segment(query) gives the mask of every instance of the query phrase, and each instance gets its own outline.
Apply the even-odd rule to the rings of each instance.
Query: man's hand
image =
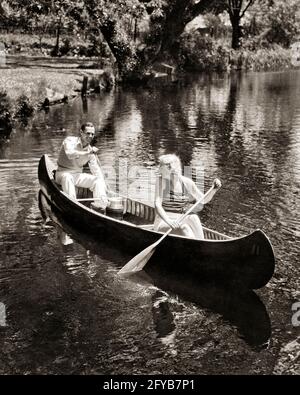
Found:
[[[89,153],[96,153],[100,150],[99,149],[93,146],[90,146],[89,149]]]
[[[217,190],[221,188],[222,184],[220,180],[217,178],[215,180],[214,178],[213,184],[213,188]]]

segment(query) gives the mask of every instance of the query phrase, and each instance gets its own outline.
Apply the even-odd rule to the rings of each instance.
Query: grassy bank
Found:
[[[84,78],[88,77],[88,82],[85,86],[87,90],[94,91],[109,89],[114,83],[115,77],[110,65],[112,63],[107,57],[90,58],[68,57],[52,58],[48,56],[41,56],[37,57],[6,54],[1,64],[5,63],[5,68],[0,69],[0,137],[9,135],[15,120],[29,117],[44,104],[50,104],[66,101],[82,92]],[[179,54],[175,59],[166,59],[175,67],[187,71],[207,72],[216,71],[224,72],[232,70],[273,71],[286,69],[291,67],[291,51],[278,45],[269,45],[263,48],[259,48],[255,45],[245,42],[239,51],[231,50],[229,41],[212,39],[198,32],[184,33],[178,46]],[[24,48],[34,47],[37,41],[31,36],[21,36]],[[11,49],[15,49],[16,43],[11,36],[10,41]],[[111,69],[100,70],[108,65]],[[45,38],[44,44],[48,43]]]
[[[16,69],[2,69],[0,75],[0,87],[5,91],[10,99],[14,102],[22,95],[28,96],[33,106],[35,107],[47,97],[47,90],[50,89],[55,91],[63,95],[71,95],[77,90],[81,88],[81,81],[82,77],[76,73],[69,71],[66,72],[62,71],[47,70],[35,69],[20,68]]]
[[[20,68],[16,69],[1,69],[0,76],[0,137],[8,137],[16,120],[28,118],[37,110],[51,93],[55,94],[59,97],[70,96],[75,94],[76,90],[80,89],[81,84],[78,80],[78,76],[72,73],[66,73],[44,70],[35,69],[31,70],[26,68]]]
[[[110,72],[105,70],[86,70],[82,69],[66,70],[61,69],[18,68],[14,69],[0,69],[0,137],[7,137],[12,129],[13,124],[16,120],[26,118],[34,114],[34,112],[46,104],[49,105],[65,101],[78,95],[82,92],[84,77],[88,78],[87,90],[94,91],[102,89],[108,89],[112,86],[114,82]]]

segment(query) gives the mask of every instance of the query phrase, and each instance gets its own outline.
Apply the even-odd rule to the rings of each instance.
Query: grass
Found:
[[[33,115],[36,110],[43,104],[46,98],[50,100],[57,101],[61,100],[66,96],[69,98],[79,94],[82,88],[82,82],[85,75],[89,75],[89,89],[96,91],[100,83],[104,89],[109,89],[114,85],[114,81],[111,70],[72,69],[36,68],[17,67],[10,69],[0,69],[0,137],[6,133],[6,130],[10,129],[16,119],[25,119]]]
[[[32,99],[35,104],[40,103],[42,99],[45,99],[47,95],[47,89],[51,89],[57,92],[68,96],[74,93],[75,90],[81,89],[82,76],[77,72],[58,70],[46,70],[38,69],[19,68],[15,69],[2,69],[0,75],[0,85],[3,90],[5,90],[9,98],[14,102],[20,95],[24,95]]]
[[[7,136],[15,120],[20,119],[25,119],[33,115],[38,108],[45,100],[49,93],[58,94],[62,96],[74,96],[81,89],[83,76],[81,71],[46,70],[40,69],[16,68],[18,69],[0,69],[0,138]]]
[[[230,58],[230,64],[233,69],[237,69],[257,71],[275,71],[290,68],[291,66],[291,53],[289,49],[286,49],[278,46],[271,48],[263,48],[253,51],[242,49],[236,52],[232,51]]]

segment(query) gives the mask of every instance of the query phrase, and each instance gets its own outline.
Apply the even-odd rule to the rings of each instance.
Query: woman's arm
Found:
[[[203,209],[203,205],[206,204],[211,201],[216,192],[220,189],[221,185],[221,183],[219,179],[215,179],[212,186],[206,194],[204,200],[192,211],[194,212],[198,212],[202,210]],[[182,176],[182,180],[189,192],[193,197],[196,201],[201,199],[204,195],[199,189],[196,185],[191,179]]]
[[[216,178],[217,179],[214,179],[212,186],[207,194],[207,195],[204,200],[204,204],[205,204],[211,201],[215,194],[221,187],[222,185],[220,180]]]

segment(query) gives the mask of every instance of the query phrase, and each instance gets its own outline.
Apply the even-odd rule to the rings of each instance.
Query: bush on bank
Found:
[[[27,97],[25,94],[21,94],[15,101],[12,101],[4,90],[0,90],[0,139],[9,137],[11,131],[15,120],[25,120],[33,114],[35,110],[35,107],[33,103],[31,98]]]
[[[12,118],[11,113],[12,115],[11,103],[5,91],[1,89],[0,92],[0,138],[3,137],[7,137],[10,133],[12,129]]]
[[[179,67],[185,70],[194,71],[224,71],[235,70],[270,71],[284,69],[291,66],[291,54],[289,49],[284,48],[277,44],[271,45],[265,48],[256,48],[250,43],[246,42],[240,50],[233,50],[223,41],[217,41],[209,37],[204,36],[199,32],[183,33],[179,46],[179,55],[178,59]]]
[[[61,92],[63,94],[74,94],[75,88],[80,89],[81,85],[77,81],[77,75],[59,73],[51,71],[23,69],[1,69],[0,84],[2,88],[0,91],[0,137],[8,137],[12,129],[13,123],[17,120],[23,120],[31,117],[44,101],[47,96],[47,91],[50,87],[53,91]]]
[[[179,67],[186,70],[193,71],[225,71],[228,69],[229,59],[229,51],[210,37],[205,37],[198,31],[190,33],[184,33],[181,37],[179,45],[179,54],[178,59]]]

